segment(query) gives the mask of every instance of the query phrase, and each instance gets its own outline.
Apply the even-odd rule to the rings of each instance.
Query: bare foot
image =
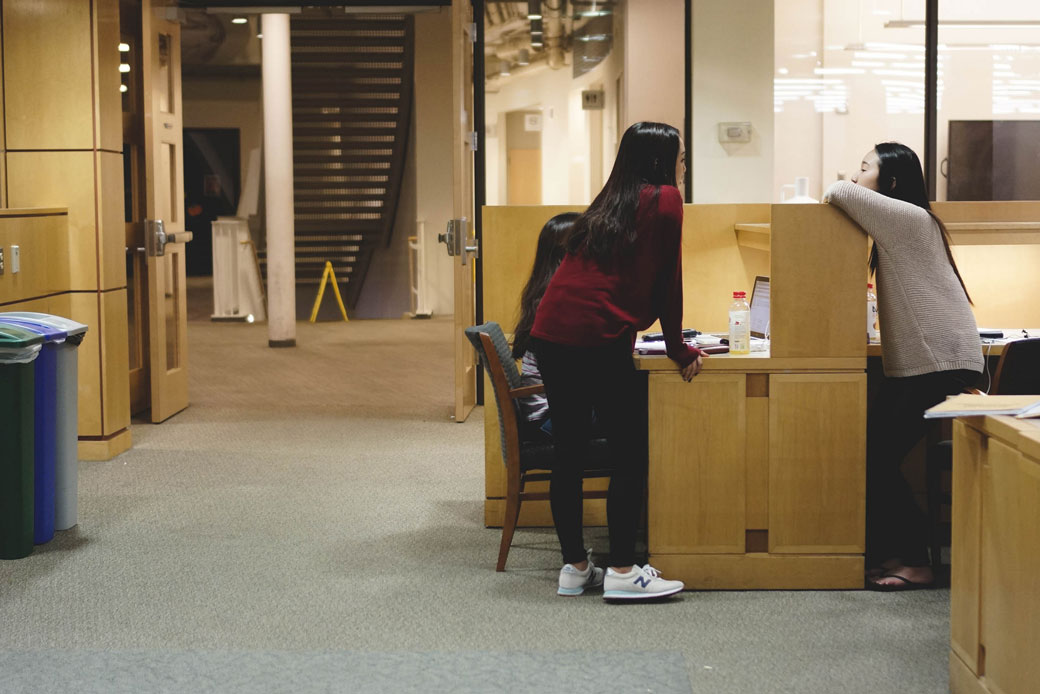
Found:
[[[869,577],[876,577],[886,573],[889,573],[901,566],[901,562],[899,558],[892,558],[885,561],[879,566],[867,570],[866,575]]]
[[[899,566],[885,571],[885,574],[872,579],[875,584],[895,589],[908,588],[914,585],[931,585],[934,581],[934,576],[930,567],[926,566],[915,567]],[[905,580],[900,580],[897,576]]]

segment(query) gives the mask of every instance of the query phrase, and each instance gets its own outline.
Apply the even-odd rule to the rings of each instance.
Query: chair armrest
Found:
[[[986,393],[976,388],[970,387],[966,387],[963,392],[967,394],[986,395]]]
[[[543,394],[545,391],[543,384],[535,384],[537,385],[525,386],[519,388],[511,389],[509,392],[510,397],[514,399],[529,397],[534,395]]]

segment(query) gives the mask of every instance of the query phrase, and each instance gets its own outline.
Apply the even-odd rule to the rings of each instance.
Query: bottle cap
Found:
[[[746,292],[744,291],[734,291],[733,294],[733,298],[745,298],[746,296]]]
[[[868,289],[871,289],[875,286],[871,283],[868,283],[867,285]]]

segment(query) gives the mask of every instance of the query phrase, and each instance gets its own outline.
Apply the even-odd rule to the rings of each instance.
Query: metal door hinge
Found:
[[[477,25],[475,22],[470,24],[468,30],[471,43],[476,43],[477,37]]]
[[[471,131],[467,133],[467,143],[472,151],[478,151],[478,135],[476,131]]]

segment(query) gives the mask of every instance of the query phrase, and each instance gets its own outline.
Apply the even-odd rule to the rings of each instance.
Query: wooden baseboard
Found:
[[[80,439],[77,446],[79,460],[88,461],[107,461],[130,449],[132,445],[131,429],[127,428],[107,437],[96,439]]]
[[[864,557],[857,555],[774,555],[763,553],[720,555],[651,554],[650,562],[668,578],[682,580],[688,589],[701,590],[781,590],[862,589],[864,585]]]
[[[518,526],[519,528],[548,527],[553,527],[550,505],[548,501],[529,501],[522,504]],[[606,526],[606,503],[604,499],[585,499],[583,507],[583,522],[586,527]],[[485,502],[485,527],[502,527],[503,523],[505,507],[505,499],[487,498]]]
[[[949,685],[951,694],[992,694],[990,689],[986,686],[984,678],[978,678],[957,654],[951,650],[949,671],[950,679]]]

